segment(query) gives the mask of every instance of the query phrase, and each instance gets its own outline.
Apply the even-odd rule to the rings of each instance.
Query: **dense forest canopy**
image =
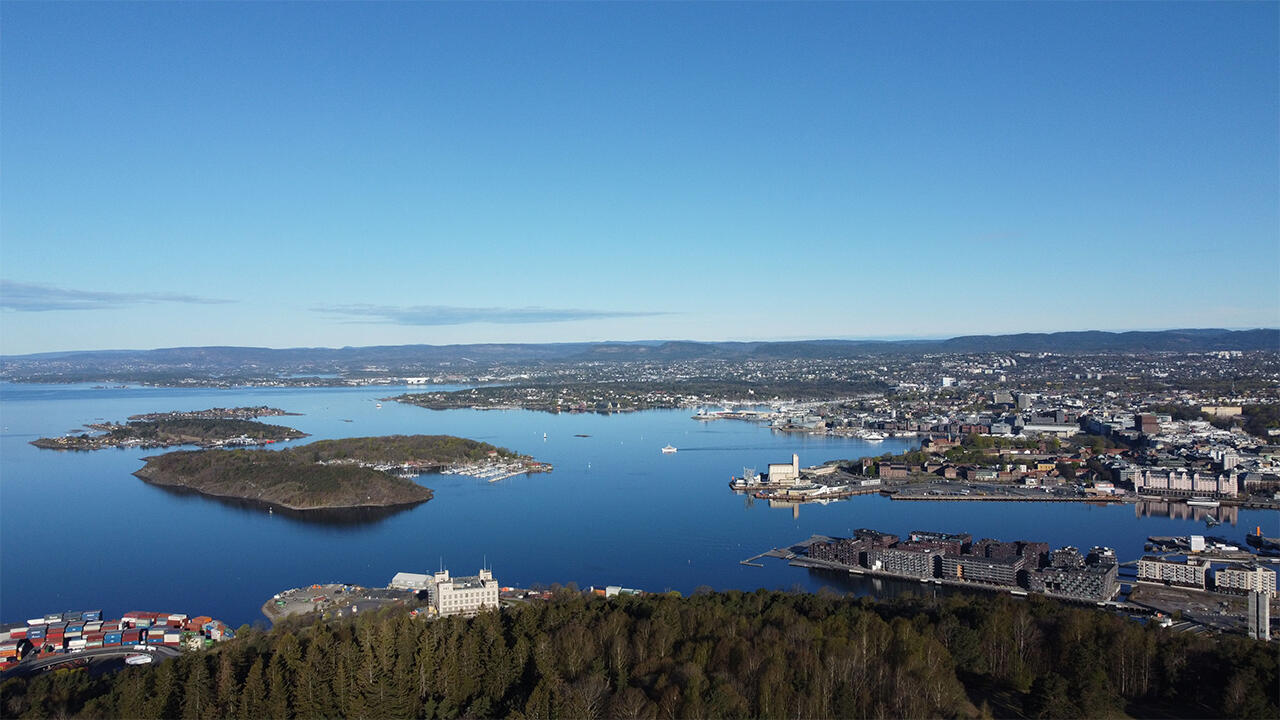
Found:
[[[282,627],[266,633],[244,631],[236,640],[168,662],[95,678],[81,671],[61,671],[28,679],[10,679],[0,689],[0,712],[5,717],[252,718],[541,717],[600,718],[843,717],[1095,717],[1122,716],[1271,718],[1280,715],[1276,652],[1267,644],[1238,637],[1190,635],[1143,625],[1115,615],[1039,599],[966,596],[881,603],[820,595],[737,591],[684,598],[665,596],[603,600],[561,591],[556,600],[463,618],[424,620],[393,609],[344,621]]]

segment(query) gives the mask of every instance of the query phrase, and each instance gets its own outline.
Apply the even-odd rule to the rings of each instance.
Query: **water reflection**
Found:
[[[415,507],[422,503],[416,503],[385,507],[329,508],[302,511],[284,508],[249,499],[223,497],[203,494],[190,489],[146,483],[150,486],[176,497],[191,498],[200,501],[213,501],[221,505],[241,511],[247,514],[277,516],[291,522],[340,527],[370,525]]]
[[[1183,502],[1166,502],[1154,500],[1139,500],[1134,506],[1136,518],[1151,517],[1166,517],[1181,520],[1205,521],[1211,517],[1210,524],[1228,523],[1235,527],[1238,522],[1239,510],[1238,506],[1220,506],[1216,508],[1191,506]]]

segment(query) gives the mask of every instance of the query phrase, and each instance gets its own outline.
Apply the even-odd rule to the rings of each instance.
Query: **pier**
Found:
[[[762,558],[768,557],[791,561],[797,558],[801,552],[806,551],[813,544],[829,542],[833,539],[823,535],[812,535],[810,538],[785,548],[774,548],[740,561],[741,565],[756,567],[764,567],[762,563],[754,562]]]

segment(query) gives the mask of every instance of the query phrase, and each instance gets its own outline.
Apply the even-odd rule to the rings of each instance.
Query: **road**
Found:
[[[156,661],[176,658],[181,654],[179,649],[165,646],[148,645],[149,650],[140,650],[134,645],[124,645],[82,650],[81,652],[59,654],[42,658],[26,659],[4,673],[4,678],[34,675],[44,671],[53,669],[57,665],[82,659],[88,660],[90,664],[118,659],[122,660],[127,655],[138,653],[150,653]]]

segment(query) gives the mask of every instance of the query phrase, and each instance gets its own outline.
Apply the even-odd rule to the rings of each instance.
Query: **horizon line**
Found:
[[[903,342],[935,342],[974,337],[1007,337],[1023,335],[1054,335],[1078,333],[1103,333],[1115,335],[1130,333],[1159,333],[1221,331],[1227,332],[1280,331],[1280,327],[1249,326],[1245,327],[1195,327],[1143,328],[1116,330],[1093,329],[1079,330],[1027,331],[999,333],[971,333],[952,335],[916,335],[799,337],[784,337],[769,339],[731,339],[709,340],[680,339],[594,340],[533,342],[504,342],[500,341],[438,344],[415,343],[327,346],[291,346],[277,347],[250,345],[231,345],[221,344],[170,346],[147,348],[109,348],[70,350],[54,350],[0,355],[0,359],[14,359],[43,355],[105,353],[141,353],[174,350],[224,348],[228,349],[281,351],[296,350],[354,350],[376,348],[430,347],[435,348],[504,345],[524,346],[595,345],[626,344],[630,345],[683,343],[698,344],[736,343],[742,344],[848,342],[888,343]]]

